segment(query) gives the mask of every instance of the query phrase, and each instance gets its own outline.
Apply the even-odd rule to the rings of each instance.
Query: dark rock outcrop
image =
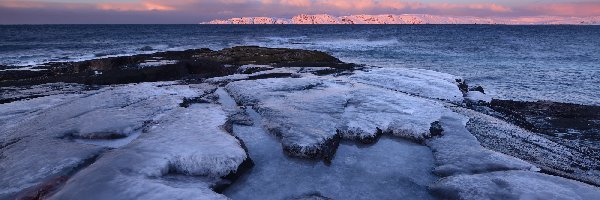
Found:
[[[533,102],[529,102],[506,100],[498,100],[494,99],[491,103],[490,107],[495,111],[501,113],[504,119],[521,127],[531,131],[556,136],[560,135],[563,139],[576,139],[600,141],[600,106],[593,106],[543,101]]]
[[[276,48],[266,48],[254,46],[243,46],[214,51],[205,48],[182,51],[174,51],[118,57],[106,58],[77,62],[48,63],[42,66],[34,67],[40,71],[19,70],[15,71],[0,71],[0,87],[8,86],[31,85],[56,82],[79,83],[93,85],[103,85],[190,79],[199,79],[234,74],[240,66],[248,64],[265,65],[276,67],[327,67],[332,69],[343,70],[353,69],[355,65],[342,62],[338,59],[325,53],[317,51]]]

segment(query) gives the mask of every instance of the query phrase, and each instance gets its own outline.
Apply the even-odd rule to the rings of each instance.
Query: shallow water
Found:
[[[126,55],[159,51],[204,48],[218,49],[240,45],[257,45],[269,47],[284,47],[322,50],[330,53],[344,61],[386,67],[409,67],[429,69],[465,77],[472,84],[483,85],[488,93],[497,98],[524,100],[545,100],[600,105],[600,46],[600,26],[505,26],[483,25],[372,25],[338,26],[317,25],[311,26],[230,26],[208,25],[43,25],[0,26],[0,65],[27,65],[55,61],[82,60],[105,56]]]
[[[256,165],[238,180],[223,193],[233,199],[288,199],[312,194],[316,194],[335,199],[434,199],[427,191],[427,186],[437,179],[431,172],[434,166],[433,157],[429,148],[424,146],[402,140],[384,137],[376,144],[369,146],[357,145],[352,142],[345,142],[340,145],[330,166],[318,161],[310,161],[288,157],[283,152],[281,145],[275,136],[269,134],[262,129],[259,122],[252,126],[234,126],[234,132],[248,147],[250,156]],[[258,114],[250,110],[250,114],[256,123],[259,118]]]

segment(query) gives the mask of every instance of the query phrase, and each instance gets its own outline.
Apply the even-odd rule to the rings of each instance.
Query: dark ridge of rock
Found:
[[[250,126],[254,125],[254,123],[250,117],[248,115],[245,109],[240,109],[240,110],[228,116],[229,120],[234,124],[242,125],[246,126]]]
[[[213,51],[209,49],[198,49],[182,51],[159,52],[159,53],[96,59],[86,61],[74,62],[49,63],[37,68],[45,70],[37,71],[0,71],[0,87],[9,86],[30,85],[59,82],[77,83],[96,85],[121,84],[143,82],[168,81],[186,79],[201,79],[232,74],[236,73],[239,66],[248,64],[269,65],[276,67],[326,67],[345,70],[352,69],[355,65],[342,62],[338,59],[325,53],[317,51],[277,48],[267,48],[252,46],[243,46],[223,49],[219,51]]]
[[[128,137],[129,135],[123,133],[109,132],[100,132],[96,133],[92,133],[84,134],[87,136],[83,137],[75,134],[68,134],[64,136],[64,138],[73,139],[78,139],[97,140],[109,140],[120,139]]]
[[[290,200],[334,200],[331,198],[325,197],[321,194],[317,192],[318,193],[313,193],[300,196],[301,197],[290,198]]]
[[[15,198],[17,200],[42,200],[47,199],[52,196],[55,192],[59,191],[63,186],[69,179],[71,177],[83,169],[89,166],[95,162],[102,155],[100,154],[88,158],[75,167],[70,171],[62,175],[50,178],[42,183],[38,185],[27,188],[19,192]]]
[[[240,164],[236,170],[221,178],[225,180],[220,184],[218,184],[212,187],[213,191],[218,192],[216,193],[221,193],[226,189],[234,182],[251,169],[255,165],[252,159],[250,158],[249,151],[243,140],[238,137],[230,133],[230,135],[231,135],[236,138],[239,142],[241,147],[243,148],[246,153],[246,159]]]
[[[4,149],[5,148],[17,143],[18,142],[23,139],[22,137],[20,138],[13,138],[9,140],[2,143],[0,143],[0,150]],[[1,151],[0,154],[1,156]]]
[[[500,121],[510,124],[501,119],[496,115],[488,115],[493,113],[478,111],[484,113],[480,116],[490,116],[488,117],[471,117],[465,127],[480,141],[481,145],[492,150],[516,157],[531,162],[540,168],[544,173],[576,180],[598,186],[600,182],[598,178],[598,173],[593,172],[599,168],[600,161],[597,157],[597,153],[586,153],[580,150],[581,148],[588,145],[579,142],[571,143],[566,140],[541,134],[530,133],[534,136],[520,135],[522,128],[517,129],[505,126],[494,121],[494,119]],[[523,139],[526,137],[531,139]],[[580,147],[580,149],[572,147]]]
[[[317,51],[303,50],[294,50],[282,48],[267,48],[255,46],[237,46],[239,47],[228,48],[218,51],[206,51],[193,56],[197,58],[204,58],[227,64],[235,65],[256,64],[263,64],[277,66],[292,66],[297,67],[310,66],[319,67],[321,66],[343,64],[339,59],[325,53]]]
[[[467,95],[465,94],[469,91],[469,87],[465,80],[459,79],[454,80],[456,81],[460,91],[464,94],[462,95]]]
[[[187,108],[191,105],[193,104],[212,103],[216,103],[218,100],[218,96],[214,95],[214,93],[216,90],[216,88],[209,92],[197,97],[188,98],[186,97],[183,98],[181,103],[179,105],[180,107]]]
[[[250,66],[242,67],[238,68],[238,69],[237,73],[244,74],[250,74],[254,73],[269,70],[274,68],[269,66],[253,65],[255,66]]]
[[[478,91],[484,94],[485,94],[484,88],[481,86],[477,86],[470,88],[469,91]]]
[[[155,50],[155,49],[149,46],[145,46],[141,48],[138,50],[145,51],[151,51]]]
[[[14,98],[0,99],[0,104],[10,103],[16,101],[27,100],[42,97],[49,96],[47,95],[30,95],[32,96],[20,97]]]
[[[335,156],[335,154],[342,138],[341,134],[337,134],[328,139],[323,143],[316,147],[305,149],[299,146],[293,145],[283,145],[283,151],[287,154],[291,156],[298,157],[303,157],[311,159],[318,159],[323,160],[325,164],[329,165]]]
[[[442,135],[442,134],[444,130],[440,122],[438,121],[436,121],[431,123],[430,132],[430,136],[433,137]]]
[[[266,74],[262,74],[250,76],[249,75],[248,80],[256,80],[260,79],[275,78],[283,78],[290,77],[294,74],[290,73],[270,73]]]
[[[183,98],[182,103],[179,104],[180,107],[188,108],[190,105],[200,103],[211,103],[211,102],[204,98],[204,96],[200,97],[188,98]]]
[[[600,141],[600,106],[581,105],[575,104],[543,101],[533,102],[527,102],[507,100],[501,100],[493,99],[490,106],[495,111],[501,113],[501,117],[510,122],[528,130],[553,136],[558,136],[563,139],[572,140]]]
[[[382,136],[384,135],[384,131],[382,129],[378,128],[376,128],[376,131],[374,135],[372,136],[361,137],[361,136],[357,134],[345,134],[339,130],[337,130],[337,132],[339,135],[343,135],[343,139],[349,140],[352,141],[357,141],[365,145],[369,145],[377,143],[381,137]]]
[[[25,189],[20,195],[15,198],[17,200],[41,200],[46,199],[62,185],[66,183],[68,179],[68,177],[64,176],[60,176],[52,179],[36,187]]]

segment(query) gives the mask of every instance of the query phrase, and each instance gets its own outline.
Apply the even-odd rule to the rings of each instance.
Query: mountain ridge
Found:
[[[306,15],[308,14],[302,14],[289,18],[259,17],[241,17],[226,19],[218,19],[207,22],[203,22],[200,24],[496,24],[519,25],[558,25],[562,24],[569,25],[600,25],[600,16],[582,17],[539,16],[525,17],[481,17],[463,16],[459,17],[435,15],[423,14],[406,14],[396,15],[392,14],[372,15],[355,15],[341,16],[337,17],[332,15],[324,14]]]

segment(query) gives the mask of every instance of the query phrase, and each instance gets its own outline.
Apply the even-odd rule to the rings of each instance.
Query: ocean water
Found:
[[[600,26],[506,26],[484,25],[305,25],[144,25],[20,25],[16,26],[0,26],[0,64],[17,66],[41,64],[46,62],[86,60],[101,57],[198,48],[210,48],[215,50],[240,45],[252,45],[308,49],[325,51],[345,61],[374,66],[421,68],[462,76],[472,85],[482,85],[494,98],[535,101],[542,100],[600,105]]]

